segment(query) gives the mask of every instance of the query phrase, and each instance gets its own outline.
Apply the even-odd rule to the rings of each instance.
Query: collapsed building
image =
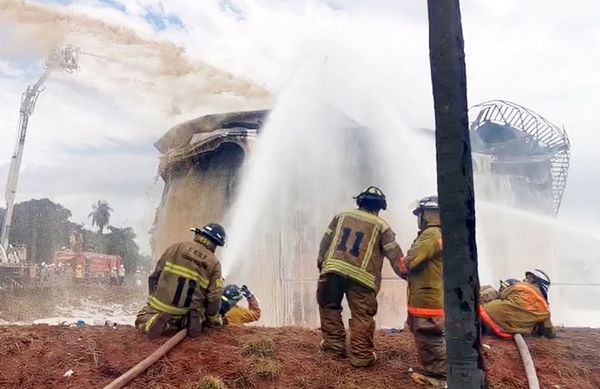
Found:
[[[189,227],[215,221],[225,222],[239,186],[242,168],[268,117],[268,110],[209,115],[183,123],[170,130],[154,144],[162,154],[159,164],[159,172],[165,184],[161,201],[156,214],[152,245],[155,257],[176,241],[190,239]],[[563,192],[568,168],[569,144],[566,133],[542,118],[519,106],[504,102],[490,102],[475,107],[476,114],[471,126],[475,171],[479,198],[496,200],[498,192],[503,192],[502,201],[525,208],[534,204],[542,213],[557,213]],[[287,325],[318,326],[318,312],[314,298],[317,276],[315,253],[324,228],[323,223],[314,223],[323,218],[309,209],[315,199],[303,199],[297,203],[301,211],[286,216],[294,225],[293,229],[286,225],[268,232],[272,235],[264,240],[253,258],[262,273],[258,287],[263,288],[258,294],[264,307],[262,323],[269,325]],[[355,143],[340,146],[361,149],[356,158],[343,161],[361,172],[357,175],[360,185],[369,184],[377,178],[368,156],[370,146],[360,136],[360,126],[348,120],[348,125],[356,129]],[[405,307],[405,286],[386,264],[379,299],[384,306]],[[400,320],[396,311],[380,310],[376,319],[379,326],[397,326]],[[281,246],[289,249],[282,255]]]

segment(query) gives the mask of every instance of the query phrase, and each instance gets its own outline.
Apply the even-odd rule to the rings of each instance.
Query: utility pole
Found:
[[[444,281],[446,338],[449,388],[479,389],[486,388],[480,344],[480,322],[477,314],[479,286],[477,254],[475,235],[475,216],[471,150],[467,114],[466,75],[459,0],[428,0],[430,57],[435,113],[438,193],[444,243]]]
[[[0,245],[6,250],[8,250],[9,244],[9,236],[16,193],[19,175],[23,154],[29,118],[34,112],[35,105],[40,93],[44,90],[44,84],[47,79],[54,70],[63,70],[70,73],[78,69],[78,62],[79,48],[70,45],[62,49],[53,49],[45,63],[45,71],[35,83],[28,86],[22,97],[20,108],[20,118],[17,137],[14,150],[11,159],[5,192],[6,204],[6,210],[0,237]]]

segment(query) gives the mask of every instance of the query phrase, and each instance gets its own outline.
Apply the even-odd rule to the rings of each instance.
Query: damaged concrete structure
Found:
[[[165,184],[162,199],[156,215],[153,237],[153,249],[156,259],[170,244],[190,238],[189,227],[215,221],[227,224],[227,212],[235,199],[243,164],[253,147],[270,111],[262,110],[209,115],[177,125],[154,144],[161,153],[159,172]],[[322,221],[324,209],[316,210],[314,204],[319,204],[316,190],[310,190],[307,199],[294,192],[286,194],[298,210],[286,215],[287,223],[269,225],[270,231],[261,230],[261,237],[254,253],[244,253],[261,274],[245,279],[260,298],[263,308],[262,325],[296,325],[318,327],[318,311],[315,300],[317,274],[315,254],[326,223]],[[533,144],[534,136],[520,130],[516,124],[499,138],[492,135],[499,126],[509,127],[510,123],[501,122],[501,117],[482,114],[472,127],[474,142],[474,166],[479,186],[478,197],[490,200],[503,186],[513,196],[523,198],[525,192],[534,191],[532,201],[541,196],[541,212],[552,213],[556,202],[553,189],[552,161],[557,161],[540,142]],[[394,308],[380,310],[376,319],[379,326],[397,327],[401,325],[405,313],[406,295],[405,282],[398,279],[386,263],[379,299],[380,306]],[[356,131],[341,147],[353,157],[341,162],[356,173],[354,187],[359,187],[379,181],[369,156],[375,152],[375,145],[369,144],[362,131]],[[350,132],[361,128],[357,123],[349,121]],[[344,187],[344,200],[336,199],[330,203],[341,204],[348,196]],[[327,210],[325,218],[340,210]],[[526,144],[519,148],[512,147],[514,143]],[[519,151],[518,156],[506,150]]]
[[[222,221],[226,211],[233,200],[236,185],[238,181],[241,166],[265,119],[267,111],[251,111],[235,113],[209,115],[180,124],[171,129],[154,144],[162,154],[159,165],[159,173],[165,184],[161,202],[157,211],[152,246],[154,253],[161,253],[172,243],[189,238],[189,228],[213,221]]]

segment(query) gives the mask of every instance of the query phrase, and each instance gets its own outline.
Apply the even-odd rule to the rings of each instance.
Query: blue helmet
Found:
[[[190,228],[194,233],[202,235],[206,237],[210,240],[215,244],[219,246],[224,246],[226,236],[224,228],[219,224],[214,223],[210,223],[201,228]]]
[[[234,284],[224,286],[223,291],[221,298],[222,299],[220,313],[222,315],[224,315],[233,307],[243,298],[243,294],[241,288]]]

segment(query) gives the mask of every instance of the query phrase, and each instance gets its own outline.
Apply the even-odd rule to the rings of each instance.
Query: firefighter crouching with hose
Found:
[[[413,381],[419,384],[437,387],[446,387],[446,351],[444,317],[442,239],[439,205],[437,196],[430,196],[420,200],[413,213],[418,219],[418,234],[406,256],[399,261],[399,266],[402,272],[401,277],[408,281],[408,313],[407,324],[413,335],[420,362],[424,369],[424,374],[414,372],[410,374]]]
[[[402,250],[395,240],[395,234],[385,221],[378,216],[379,211],[387,208],[386,198],[381,190],[375,187],[369,187],[355,198],[358,208],[340,213],[333,218],[321,241],[317,265],[320,272],[317,291],[317,300],[319,307],[322,337],[320,346],[322,350],[341,356],[346,356],[346,334],[342,318],[342,300],[345,295],[351,311],[350,334],[351,364],[356,367],[363,367],[371,365],[377,360],[374,350],[374,336],[375,324],[373,317],[377,311],[377,294],[380,288],[383,260],[384,256],[390,260],[395,271],[399,274],[397,267],[397,259],[402,256]]]
[[[203,326],[216,327],[223,325],[220,313],[223,280],[221,276],[221,265],[214,253],[217,247],[225,245],[225,232],[222,226],[215,224],[208,224],[201,228],[191,228],[195,235],[193,241],[174,244],[165,251],[158,262],[155,270],[149,277],[149,297],[147,305],[137,315],[135,326],[141,331],[147,334],[151,340],[164,334],[176,331],[187,327],[189,337],[196,337],[200,335]]]
[[[248,323],[254,322],[259,320],[261,315],[261,311],[258,300],[245,284],[240,287],[240,286],[232,284],[224,287],[223,290],[222,300],[220,313],[223,318],[224,324],[231,326],[241,326]],[[248,308],[238,306],[238,302],[244,298],[246,298],[248,304]]]
[[[479,315],[484,325],[484,331],[505,339],[511,339],[513,334],[531,334],[542,335],[549,338],[555,337],[555,332],[550,319],[550,311],[548,301],[548,292],[550,281],[548,275],[541,270],[537,269],[526,272],[526,278],[521,282],[512,279],[502,283],[497,298],[483,304],[479,309]]]

